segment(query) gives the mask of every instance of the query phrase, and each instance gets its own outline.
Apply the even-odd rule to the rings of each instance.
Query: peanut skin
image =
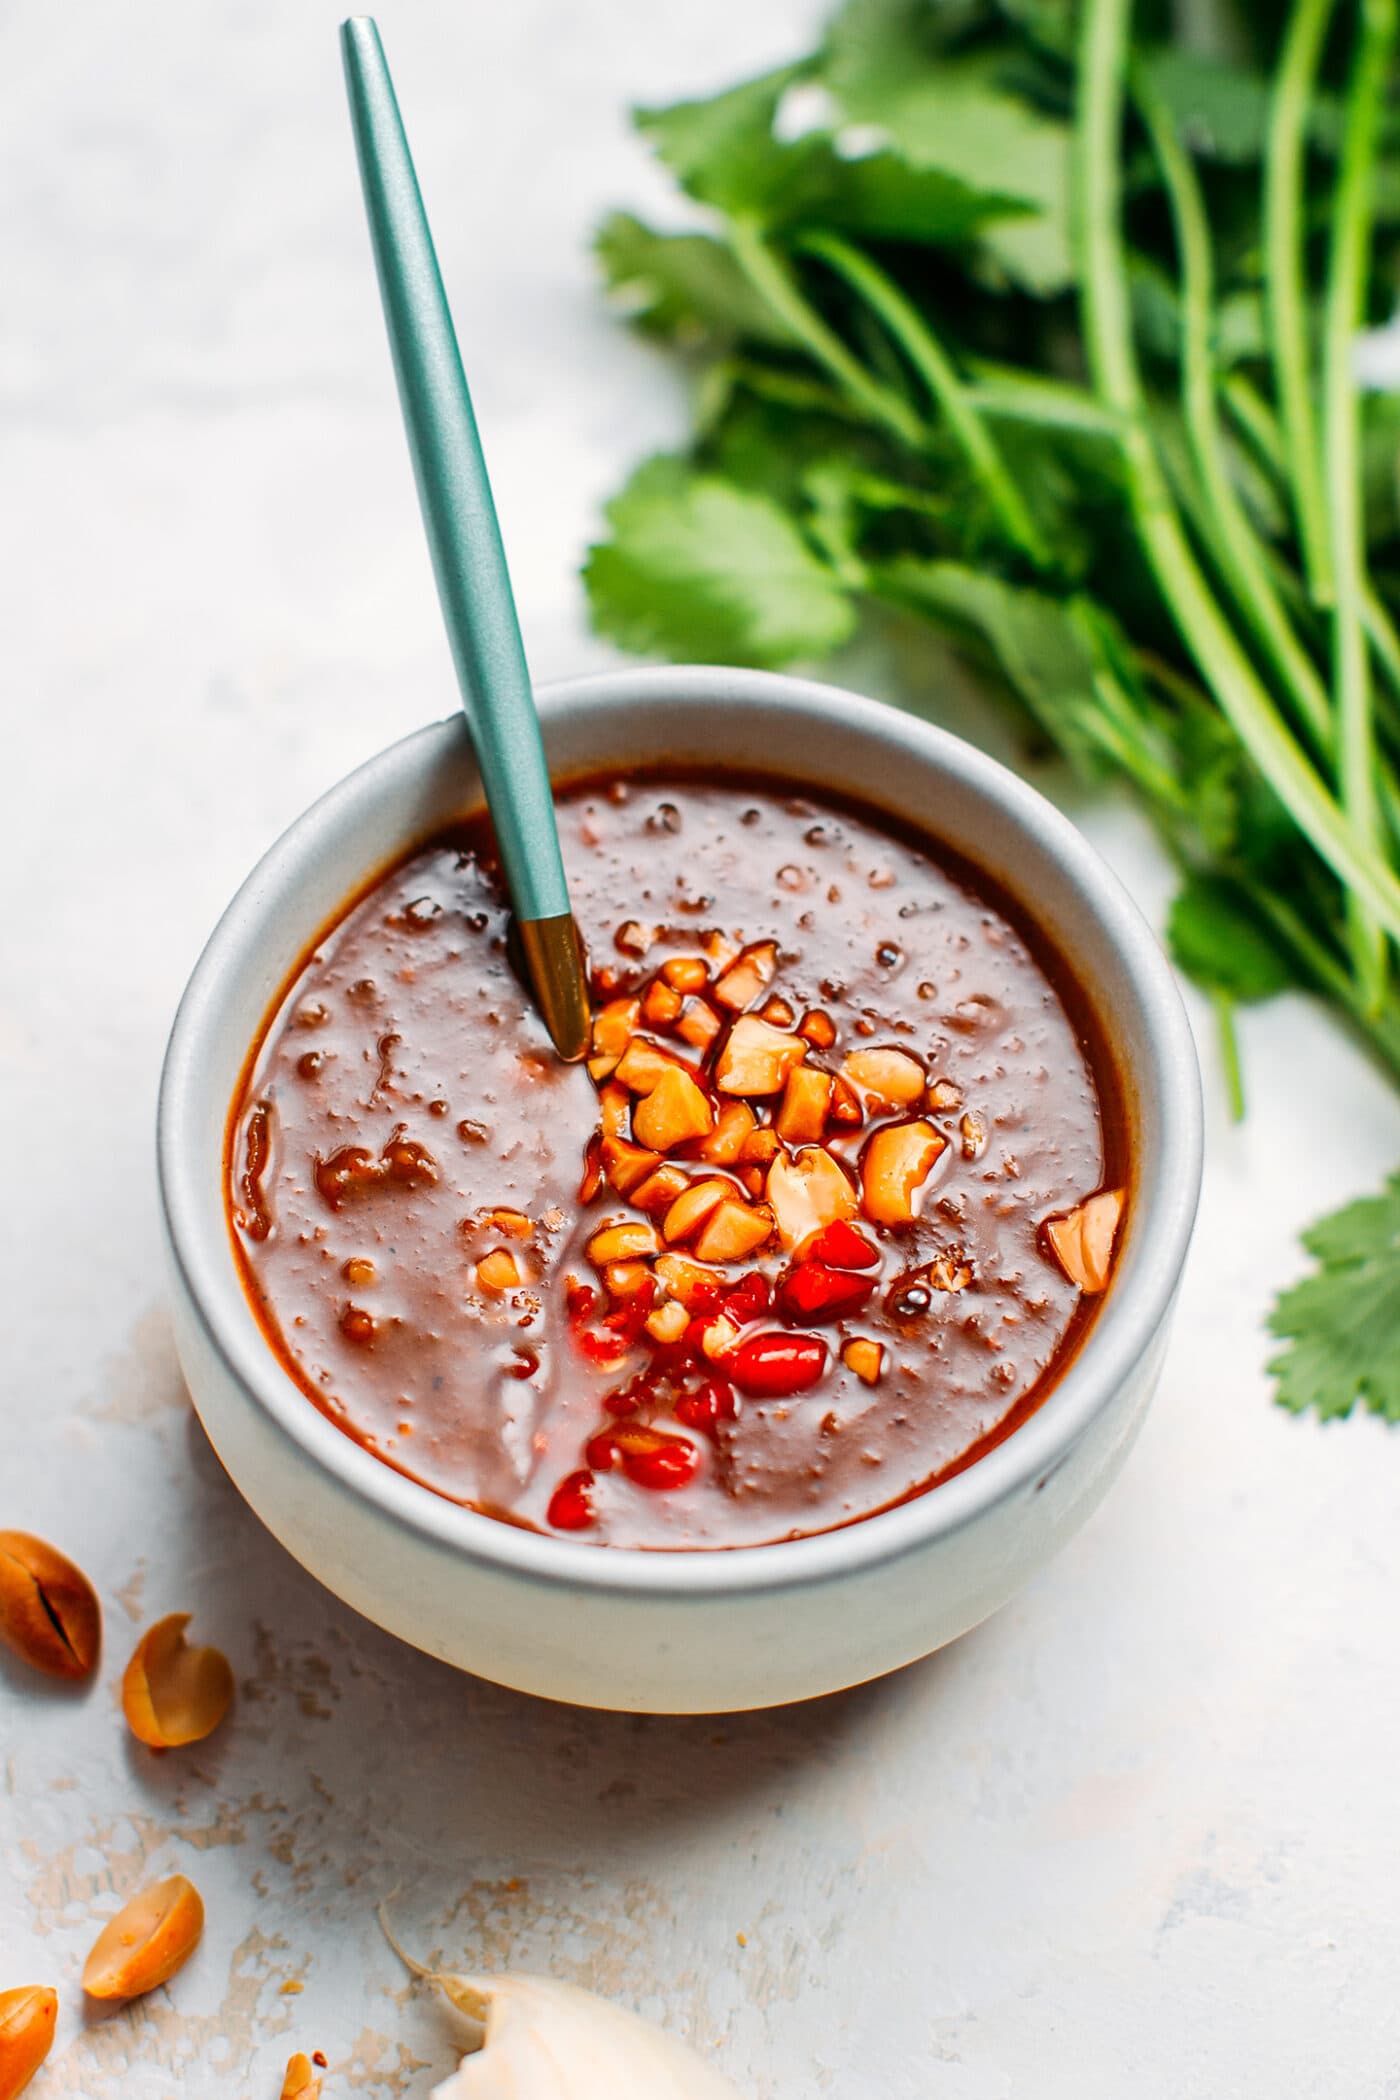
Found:
[[[51,1676],[78,1681],[88,1676],[96,1666],[101,1640],[101,1609],[91,1583],[69,1559],[41,1539],[20,1531],[0,1531],[0,1633],[29,1664]]]

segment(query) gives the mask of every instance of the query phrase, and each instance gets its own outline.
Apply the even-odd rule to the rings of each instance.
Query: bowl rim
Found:
[[[187,1137],[197,1119],[204,1043],[223,1013],[227,959],[254,944],[269,898],[283,893],[345,807],[361,799],[376,778],[462,731],[460,715],[426,725],[375,753],[316,799],[263,854],[221,915],[195,966],[175,1014],[162,1070],[157,1113],[157,1186],[169,1253],[205,1336],[230,1375],[274,1428],[344,1491],[418,1536],[493,1571],[552,1587],[664,1600],[764,1593],[843,1579],[905,1557],[950,1536],[1037,1481],[1042,1487],[1140,1364],[1171,1309],[1193,1228],[1202,1176],[1202,1106],[1195,1046],[1179,991],[1159,943],[1115,874],[1065,815],[1012,770],[938,725],[831,685],[783,674],[709,666],[641,666],[552,682],[537,689],[544,724],[580,710],[738,700],[781,705],[893,747],[904,744],[976,795],[993,800],[1078,890],[1116,952],[1148,1049],[1146,1069],[1116,1045],[1138,1092],[1154,1097],[1160,1125],[1157,1146],[1134,1160],[1136,1229],[1116,1283],[1072,1363],[1035,1414],[965,1471],[893,1508],[808,1537],[759,1545],[662,1550],[589,1544],[529,1531],[457,1505],[374,1457],[313,1406],[249,1324],[221,1317],[231,1298],[247,1313],[220,1195],[215,1233],[208,1232],[208,1187]],[[990,871],[1017,898],[1015,881]]]

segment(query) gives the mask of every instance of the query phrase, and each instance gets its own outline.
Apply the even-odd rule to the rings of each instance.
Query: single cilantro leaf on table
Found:
[[[1280,1405],[1299,1413],[1312,1409],[1324,1419],[1346,1417],[1359,1402],[1391,1423],[1400,1423],[1400,1259],[1400,1173],[1390,1178],[1381,1194],[1356,1201],[1307,1230],[1302,1242],[1318,1264],[1316,1271],[1280,1295],[1268,1320],[1271,1331],[1289,1346],[1270,1363]]]
[[[769,667],[826,656],[849,638],[856,618],[849,596],[831,569],[817,557],[790,518],[768,498],[691,469],[681,460],[661,455],[645,462],[606,510],[612,538],[591,548],[583,573],[597,630],[636,653],[666,655],[681,661],[740,662]]]

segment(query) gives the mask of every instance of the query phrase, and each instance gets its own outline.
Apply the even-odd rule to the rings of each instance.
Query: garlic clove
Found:
[[[591,1992],[548,1978],[527,1974],[475,1978],[435,1972],[431,1978],[458,2009],[485,2029],[481,2049],[463,2058],[457,2072],[433,2089],[430,2100],[644,2100],[739,2100],[736,2087],[674,2036]]]

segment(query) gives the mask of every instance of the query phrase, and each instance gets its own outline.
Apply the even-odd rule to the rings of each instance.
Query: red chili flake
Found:
[[[689,1426],[712,1436],[721,1422],[735,1420],[738,1413],[738,1403],[732,1387],[725,1379],[715,1377],[707,1380],[697,1389],[683,1394],[676,1402],[673,1411],[677,1419]]]
[[[772,1292],[768,1280],[760,1271],[750,1271],[724,1294],[722,1302],[724,1310],[738,1326],[759,1318],[769,1311],[772,1303]]]
[[[609,1431],[603,1431],[594,1435],[587,1443],[584,1454],[589,1467],[595,1472],[609,1471],[619,1462],[621,1454],[614,1434]]]
[[[838,1219],[829,1224],[820,1232],[807,1250],[807,1258],[829,1264],[838,1269],[866,1269],[876,1266],[880,1259],[878,1251],[861,1232],[847,1221]]]
[[[826,1342],[816,1335],[771,1330],[752,1337],[726,1358],[726,1373],[741,1392],[752,1397],[788,1397],[816,1385],[825,1371],[828,1354]]]
[[[591,1439],[586,1452],[590,1465],[602,1471],[618,1464],[633,1483],[655,1490],[670,1490],[688,1483],[699,1467],[699,1451],[690,1441],[642,1424],[628,1424],[603,1432]]]
[[[604,1326],[629,1344],[635,1341],[643,1331],[654,1301],[656,1290],[655,1278],[648,1276],[635,1296],[604,1317]]]
[[[592,1503],[593,1473],[582,1469],[567,1476],[554,1491],[547,1509],[547,1521],[552,1527],[568,1530],[588,1529],[597,1519]]]
[[[625,1354],[628,1346],[624,1338],[610,1331],[600,1332],[580,1322],[571,1324],[571,1334],[575,1346],[585,1360],[603,1367],[615,1366]]]
[[[832,1267],[823,1262],[808,1260],[795,1267],[784,1280],[780,1288],[779,1301],[784,1312],[798,1319],[821,1319],[853,1311],[867,1300],[874,1288],[875,1279]]]

